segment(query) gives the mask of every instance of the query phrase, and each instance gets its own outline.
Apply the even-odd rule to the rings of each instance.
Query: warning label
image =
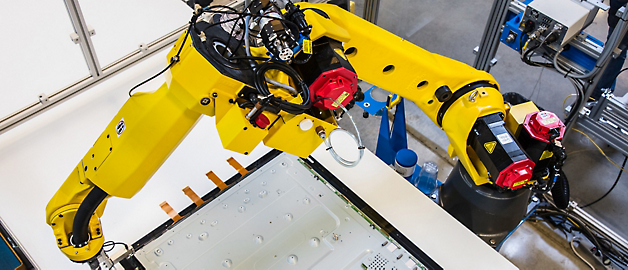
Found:
[[[312,46],[312,41],[308,39],[304,39],[303,42],[303,52],[307,54],[311,54],[313,53]]]
[[[117,136],[120,137],[121,134],[125,131],[126,127],[124,119],[122,118],[115,127]]]
[[[484,144],[484,146],[488,153],[491,154],[494,152],[497,142],[495,141],[491,141],[493,142],[488,142]]]

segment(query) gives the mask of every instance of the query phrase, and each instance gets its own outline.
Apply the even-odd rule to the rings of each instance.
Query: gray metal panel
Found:
[[[150,269],[362,269],[416,269],[416,259],[373,227],[354,206],[343,200],[330,185],[322,181],[299,161],[297,157],[287,154],[281,154],[209,203],[171,228],[161,236],[136,252],[136,256],[144,266]]]

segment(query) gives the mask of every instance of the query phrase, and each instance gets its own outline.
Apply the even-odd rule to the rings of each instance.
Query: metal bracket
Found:
[[[89,262],[89,265],[92,270],[110,269],[113,267],[114,263],[109,256],[105,253],[103,248],[103,251],[102,249],[98,255],[97,254],[96,260]]]
[[[605,4],[600,1],[596,0],[585,0],[586,2],[603,10],[606,11],[610,8],[609,6]]]
[[[45,93],[41,93],[38,97],[39,98],[39,102],[43,105],[45,105],[49,102],[49,98],[48,97]]]

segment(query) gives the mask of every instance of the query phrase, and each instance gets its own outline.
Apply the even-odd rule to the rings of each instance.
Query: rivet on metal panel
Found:
[[[200,206],[205,202],[188,186],[186,186],[186,187],[181,190],[198,206]]]
[[[249,173],[249,171],[245,168],[232,157],[231,157],[226,161],[239,172],[238,173],[243,176]]]
[[[161,209],[168,214],[171,219],[175,222],[179,221],[181,218],[181,216],[165,201],[160,204]]]
[[[222,191],[228,187],[213,171],[211,171],[206,174],[206,176]]]
[[[263,236],[259,235],[258,234],[255,238],[255,242],[258,244],[261,244],[262,243],[264,239]]]

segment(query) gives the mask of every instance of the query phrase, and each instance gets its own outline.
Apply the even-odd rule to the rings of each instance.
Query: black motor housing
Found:
[[[479,186],[475,184],[462,164],[458,162],[453,169],[445,183],[439,187],[439,204],[451,215],[481,238],[492,247],[496,247],[519,223],[525,216],[527,212],[527,207],[531,193],[530,188],[523,188],[501,192],[495,187],[491,185],[483,185]]]

